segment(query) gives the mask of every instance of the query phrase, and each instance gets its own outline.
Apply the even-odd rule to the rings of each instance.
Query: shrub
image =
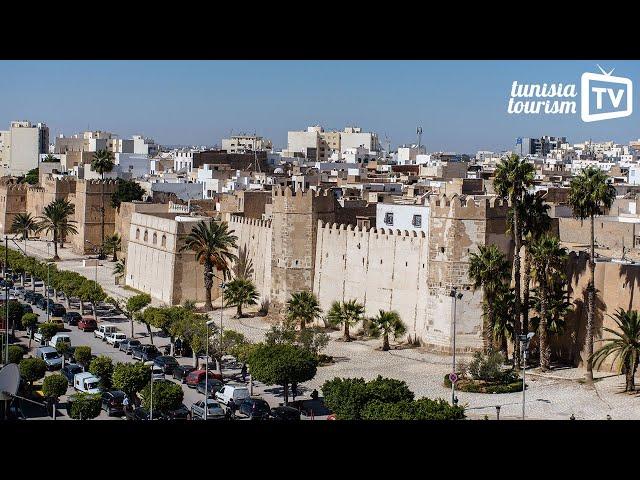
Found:
[[[172,382],[153,382],[153,405],[154,411],[165,412],[177,409],[181,406],[184,396],[184,392],[181,386]],[[143,398],[143,404],[146,409],[149,410],[151,406],[151,397],[150,393],[151,384],[147,384],[147,386],[142,390],[141,394]]]
[[[329,342],[329,337],[325,332],[320,329],[315,327],[305,328],[298,333],[297,343],[304,349],[309,351],[315,355],[318,356],[320,352],[326,348]]]
[[[101,355],[91,361],[89,367],[89,372],[91,373],[100,379],[99,385],[101,389],[108,390],[112,384],[112,377],[114,369],[112,359],[104,355]]]
[[[55,374],[46,377],[43,382],[42,390],[44,395],[47,397],[57,399],[66,393],[68,386],[67,379],[63,375],[59,374]]]
[[[137,393],[141,391],[150,380],[150,368],[142,363],[117,363],[113,370],[112,379],[112,383],[114,387],[126,393],[129,397],[133,398]]]
[[[92,355],[90,346],[77,346],[74,351],[74,357],[77,363],[86,368],[91,361]]]
[[[68,412],[70,417],[77,420],[87,420],[95,418],[101,413],[101,398],[100,394],[78,393],[69,398],[68,405]]]
[[[8,349],[8,351],[9,363],[20,364],[20,363],[23,358],[24,354],[24,350],[21,346],[15,345],[10,345]]]
[[[480,352],[475,352],[473,359],[469,364],[468,369],[469,373],[473,379],[491,382],[502,382],[504,377],[504,373],[502,366],[504,362],[504,356],[499,352],[494,352],[488,355],[485,355]]]
[[[21,361],[19,367],[21,376],[32,386],[33,382],[43,378],[46,372],[47,368],[45,361],[39,358],[26,358]]]
[[[465,418],[463,407],[451,405],[442,399],[433,400],[428,398],[422,398],[417,400],[404,400],[396,403],[384,402],[377,400],[370,402],[364,407],[361,413],[361,418],[365,420],[455,420]]]
[[[40,324],[38,329],[39,333],[43,336],[43,340],[49,341],[51,338],[59,332],[59,328],[57,324],[49,322],[44,323]]]

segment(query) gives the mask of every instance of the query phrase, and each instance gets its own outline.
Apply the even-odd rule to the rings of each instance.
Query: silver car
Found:
[[[35,357],[40,358],[46,363],[48,369],[51,370],[57,369],[62,367],[62,357],[60,353],[54,347],[47,346],[37,348],[35,353]]]
[[[213,399],[207,399],[207,420],[220,420],[225,418],[225,412],[220,403]],[[192,405],[191,410],[191,415],[193,420],[204,420],[205,413],[204,406],[204,400],[200,400]]]

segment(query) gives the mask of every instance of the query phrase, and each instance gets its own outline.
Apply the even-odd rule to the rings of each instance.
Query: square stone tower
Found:
[[[328,223],[335,223],[336,201],[332,193],[326,190],[320,191],[294,191],[289,187],[277,187],[273,189],[272,205],[271,288],[270,299],[275,310],[280,312],[292,293],[305,289],[312,292],[315,260],[316,239],[318,220]]]

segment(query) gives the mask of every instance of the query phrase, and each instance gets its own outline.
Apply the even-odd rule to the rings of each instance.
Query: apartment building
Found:
[[[49,150],[49,129],[45,123],[41,123],[33,124],[28,121],[13,121],[10,125],[10,129],[5,131],[0,131],[0,161],[4,175],[20,176],[25,174],[38,166],[40,154],[46,154]]]

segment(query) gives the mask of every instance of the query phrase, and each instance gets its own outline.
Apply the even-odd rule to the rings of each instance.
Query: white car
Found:
[[[117,332],[118,330],[116,325],[101,325],[98,329],[94,330],[94,337],[96,338],[101,338],[104,342],[107,336]]]
[[[126,340],[128,336],[124,333],[118,332],[106,336],[106,342],[109,344],[113,345],[114,347],[118,347],[121,341]]]
[[[221,405],[216,401],[210,398],[207,401],[207,420],[221,420],[225,418],[225,412]],[[191,418],[194,420],[204,420],[205,415],[204,408],[204,400],[199,401],[194,403],[191,408]]]
[[[88,372],[83,372],[81,373],[77,373],[74,377],[74,386],[75,390],[82,392],[93,394],[100,393],[99,384],[99,378]]]
[[[226,406],[231,398],[233,398],[235,405],[239,406],[242,401],[247,398],[250,398],[250,393],[248,388],[244,386],[236,385],[225,385],[222,389],[215,393],[215,399],[222,403],[222,404]]]

